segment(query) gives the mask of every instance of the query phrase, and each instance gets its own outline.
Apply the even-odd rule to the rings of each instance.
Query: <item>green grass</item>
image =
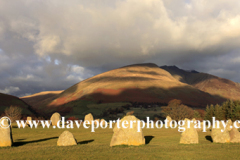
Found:
[[[125,146],[109,147],[113,132],[112,129],[98,129],[93,133],[88,129],[81,128],[69,129],[73,134],[77,140],[78,144],[77,146],[60,147],[57,146],[57,140],[59,136],[65,129],[41,129],[43,128],[33,129],[29,128],[23,129],[13,128],[13,134],[14,146],[12,147],[0,148],[0,155],[1,159],[239,159],[239,150],[240,144],[215,144],[206,139],[206,136],[210,135],[209,131],[205,133],[199,131],[199,144],[187,145],[179,144],[180,134],[176,129],[143,129],[144,136],[155,136],[148,144],[137,147],[131,146]]]

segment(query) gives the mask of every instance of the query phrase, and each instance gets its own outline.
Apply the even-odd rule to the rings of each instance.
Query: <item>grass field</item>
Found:
[[[129,146],[125,146],[109,147],[113,132],[112,129],[98,129],[93,133],[88,129],[81,128],[69,129],[77,139],[78,145],[76,146],[61,147],[57,146],[57,142],[59,135],[66,129],[44,129],[40,128],[36,129],[27,128],[23,129],[14,128],[12,129],[14,143],[13,147],[0,148],[0,159],[239,159],[239,154],[240,144],[215,144],[208,140],[210,133],[209,131],[205,133],[199,131],[199,144],[187,145],[179,144],[180,134],[176,129],[143,129],[144,136],[146,136],[146,140],[148,144],[139,147]]]

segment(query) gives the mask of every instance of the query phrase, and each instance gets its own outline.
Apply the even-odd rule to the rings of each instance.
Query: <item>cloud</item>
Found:
[[[176,65],[185,69],[193,69],[214,74],[240,82],[238,67],[239,67],[240,37],[239,27],[240,25],[240,4],[237,0],[221,1],[193,0],[181,0],[177,1],[171,0],[107,0],[101,1],[93,0],[89,1],[79,0],[59,1],[55,0],[43,1],[30,1],[26,0],[10,1],[6,1],[0,0],[0,63],[0,76],[2,80],[0,87],[13,85],[22,88],[17,94],[30,93],[42,90],[60,89],[64,89],[79,81],[99,73],[115,68],[134,63],[153,62],[159,65]]]
[[[20,91],[19,87],[15,87],[11,86],[10,87],[6,87],[6,88],[2,90],[3,89],[0,89],[0,93],[11,94],[15,92]]]

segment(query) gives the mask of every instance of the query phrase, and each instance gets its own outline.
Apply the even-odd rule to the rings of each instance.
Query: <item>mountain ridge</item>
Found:
[[[207,73],[198,72],[194,72],[194,73],[186,71],[177,67],[167,66],[161,66],[160,68],[164,69],[170,73],[174,78],[184,83],[186,83],[200,90],[208,93],[212,95],[218,95],[223,97],[227,99],[236,100],[240,100],[240,84],[227,79],[218,77]]]
[[[146,63],[144,64],[134,64],[115,69],[105,72],[84,80],[72,86],[60,93],[36,103],[33,107],[37,112],[41,112],[43,109],[48,110],[45,114],[49,114],[56,111],[66,114],[71,113],[78,107],[88,107],[82,102],[97,103],[113,103],[117,102],[146,103],[157,103],[166,104],[173,99],[180,99],[185,104],[194,107],[203,108],[208,104],[214,104],[221,103],[227,99],[219,95],[212,95],[193,86],[187,83],[194,83],[199,81],[198,76],[196,78],[181,70],[181,74],[177,72],[173,73],[176,70],[167,71],[167,68],[164,69],[153,63]],[[188,73],[195,74],[202,74],[195,71]],[[26,102],[28,98],[21,98]],[[202,80],[205,80],[204,75]],[[175,66],[175,69],[179,68]],[[182,82],[179,78],[182,78]]]

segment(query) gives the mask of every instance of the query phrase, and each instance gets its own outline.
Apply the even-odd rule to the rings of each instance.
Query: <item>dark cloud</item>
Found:
[[[240,5],[238,0],[223,1],[191,0],[182,0],[178,1],[170,0],[105,0],[100,2],[96,0],[90,1],[81,0],[59,1],[55,0],[43,1],[29,1],[25,0],[11,1],[6,1],[0,0],[0,92],[21,96],[45,90],[58,90],[65,89],[78,82],[84,79],[105,71],[134,63],[153,62],[159,65],[176,65],[185,69],[194,69],[203,72],[205,72],[240,82],[240,78],[238,69],[240,66],[240,34],[239,30],[240,22]]]

